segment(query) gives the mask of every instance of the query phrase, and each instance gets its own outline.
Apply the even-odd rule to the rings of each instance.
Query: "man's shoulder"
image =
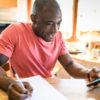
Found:
[[[30,23],[15,23],[10,25],[13,25],[11,26],[20,27],[25,27],[32,26],[32,24]]]
[[[11,24],[10,27],[14,29],[18,32],[26,32],[30,30],[31,30],[32,26],[32,24],[30,23],[13,23],[15,24]]]

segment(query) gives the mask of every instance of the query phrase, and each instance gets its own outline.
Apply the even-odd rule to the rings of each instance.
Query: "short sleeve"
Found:
[[[60,47],[60,52],[59,56],[63,55],[68,53],[67,48],[63,39],[62,36],[61,31],[60,34],[60,39],[59,39],[61,43],[59,44],[61,44]]]
[[[6,56],[10,58],[14,50],[16,42],[16,30],[14,25],[13,24],[9,26],[1,33],[0,38],[0,53],[5,55]]]

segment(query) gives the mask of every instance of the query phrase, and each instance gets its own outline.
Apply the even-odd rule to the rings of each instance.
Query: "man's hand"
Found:
[[[97,79],[98,78],[100,78],[100,69],[94,67],[94,69],[93,67],[89,73],[89,81],[91,82]],[[91,86],[92,88],[100,86],[100,83],[99,83],[95,86]]]
[[[33,89],[31,87],[29,83],[25,82],[23,82],[23,83],[25,87],[25,89],[22,88],[19,83],[15,82],[16,83],[11,83],[8,88],[8,95],[10,100],[26,100],[24,99],[32,96],[32,93]]]

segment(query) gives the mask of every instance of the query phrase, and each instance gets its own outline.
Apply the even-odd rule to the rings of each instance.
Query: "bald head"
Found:
[[[37,15],[35,14],[39,13],[46,7],[57,9],[61,10],[60,9],[59,5],[56,0],[35,0],[34,5],[33,3],[32,14]]]
[[[56,0],[35,0],[33,7],[32,13],[31,16],[32,24],[32,28],[36,35],[41,38],[47,42],[49,42],[53,40],[55,35],[59,29],[61,21],[62,21],[62,16],[60,8]]]

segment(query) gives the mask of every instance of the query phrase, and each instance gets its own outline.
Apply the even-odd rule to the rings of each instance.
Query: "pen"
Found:
[[[13,72],[19,83],[22,87],[24,89],[25,88],[23,84],[18,75],[12,66],[11,67],[11,68]],[[32,100],[30,98],[26,98],[25,100]]]

